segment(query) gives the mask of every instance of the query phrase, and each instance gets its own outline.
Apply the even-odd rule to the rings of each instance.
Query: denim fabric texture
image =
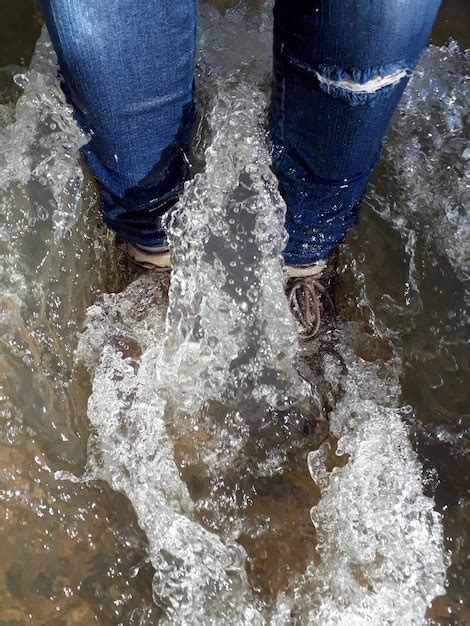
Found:
[[[67,0],[42,0],[42,10],[59,62],[65,93],[75,109],[77,120],[92,139],[82,152],[99,185],[105,222],[121,240],[148,246],[160,245],[165,239],[161,223],[162,216],[176,201],[188,174],[188,154],[190,147],[190,134],[194,112],[193,95],[193,73],[196,44],[197,0]]]
[[[280,191],[287,205],[286,226],[289,236],[284,258],[288,264],[308,264],[327,258],[357,220],[359,204],[381,150],[381,142],[392,115],[413,70],[427,43],[441,0],[276,0],[274,15],[274,62],[270,125],[274,168],[278,177]],[[194,115],[193,71],[196,45],[197,0],[114,0],[111,9],[109,0],[42,0],[43,12],[58,57],[65,91],[75,108],[78,121],[91,137],[83,155],[100,185],[105,223],[123,240],[146,246],[163,244],[162,216],[176,201],[188,174],[191,128]]]
[[[274,39],[274,78],[270,124],[274,150],[274,164],[281,192],[288,207],[286,223],[289,239],[284,253],[287,264],[302,264],[325,259],[344,237],[351,225],[357,221],[358,208],[368,180],[380,155],[382,138],[411,73],[426,46],[439,6],[439,0],[277,0],[275,8]],[[402,77],[388,85],[367,91],[367,84],[375,78],[394,74]]]

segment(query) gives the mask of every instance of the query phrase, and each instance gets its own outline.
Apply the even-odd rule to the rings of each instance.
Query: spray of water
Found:
[[[293,367],[297,345],[295,332],[282,287],[281,253],[284,208],[271,172],[263,128],[265,99],[258,88],[241,83],[237,73],[227,81],[218,81],[215,102],[210,114],[211,140],[205,155],[205,168],[187,186],[178,211],[172,218],[169,230],[175,261],[170,290],[170,306],[166,322],[162,285],[144,276],[121,294],[107,295],[87,313],[87,330],[80,341],[78,357],[87,364],[93,377],[93,392],[89,405],[89,417],[96,430],[96,451],[101,461],[91,460],[88,471],[106,478],[114,487],[129,495],[149,541],[151,559],[155,568],[154,593],[156,602],[169,614],[194,622],[206,615],[239,623],[253,623],[259,613],[245,570],[246,552],[233,540],[224,540],[195,522],[194,505],[176,467],[174,449],[167,433],[168,425],[185,418],[186,437],[202,437],[197,414],[211,399],[234,407],[245,398],[283,410],[308,395],[309,387],[300,380]],[[225,433],[235,448],[240,432]],[[205,431],[209,431],[211,416],[206,413]]]
[[[466,105],[469,95],[469,74],[470,50],[460,51],[458,44],[451,40],[446,48],[430,46],[425,54],[424,61],[417,69],[409,86],[405,92],[392,128],[385,142],[384,160],[387,164],[385,176],[390,189],[401,190],[398,202],[384,202],[383,193],[376,194],[373,186],[370,191],[368,201],[380,215],[394,223],[397,229],[407,232],[411,238],[417,234],[425,240],[425,244],[435,247],[438,253],[447,257],[462,280],[468,281],[470,268],[469,184],[470,174],[470,151],[466,134]],[[424,213],[433,228],[424,229],[419,225]]]

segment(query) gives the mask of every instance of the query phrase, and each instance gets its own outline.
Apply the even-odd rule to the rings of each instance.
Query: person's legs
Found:
[[[274,151],[274,165],[279,181],[279,187],[287,205],[286,227],[290,238],[284,253],[287,266],[307,265],[325,260],[344,237],[349,228],[357,219],[358,206],[368,180],[380,154],[382,138],[411,73],[426,45],[441,0],[276,0],[274,31],[274,77],[270,124]]]
[[[65,92],[74,106],[79,123],[90,135],[90,142],[84,149],[84,156],[100,187],[105,222],[124,241],[151,247],[162,245],[165,241],[160,218],[176,201],[188,172],[188,155],[193,114],[193,70],[196,40],[196,0],[42,0],[43,14],[58,57]]]

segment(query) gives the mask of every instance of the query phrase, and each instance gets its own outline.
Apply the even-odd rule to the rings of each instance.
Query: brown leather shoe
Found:
[[[132,262],[140,267],[150,270],[171,270],[171,261],[170,252],[168,247],[163,247],[160,249],[153,251],[148,251],[128,242],[126,245],[126,251],[128,256]]]
[[[332,294],[336,277],[336,267],[337,255],[333,254],[327,261],[308,266],[286,266],[287,280],[285,290],[294,319],[300,327],[299,338],[303,341],[308,341],[314,338],[320,332],[322,319],[335,317],[335,307]]]

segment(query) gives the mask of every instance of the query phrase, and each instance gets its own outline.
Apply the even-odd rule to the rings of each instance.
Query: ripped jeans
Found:
[[[382,138],[414,67],[426,46],[441,0],[276,0],[274,15],[274,64],[270,122],[274,167],[287,208],[286,225],[289,237],[284,254],[287,265],[307,265],[327,258],[357,220],[358,208],[367,183],[380,154]],[[165,243],[161,217],[175,205],[187,175],[194,107],[193,71],[196,46],[197,0],[113,0],[111,8],[109,0],[42,0],[43,13],[58,57],[65,93],[75,109],[78,121],[92,139],[82,152],[99,184],[105,222],[121,240],[144,246],[158,246]]]

